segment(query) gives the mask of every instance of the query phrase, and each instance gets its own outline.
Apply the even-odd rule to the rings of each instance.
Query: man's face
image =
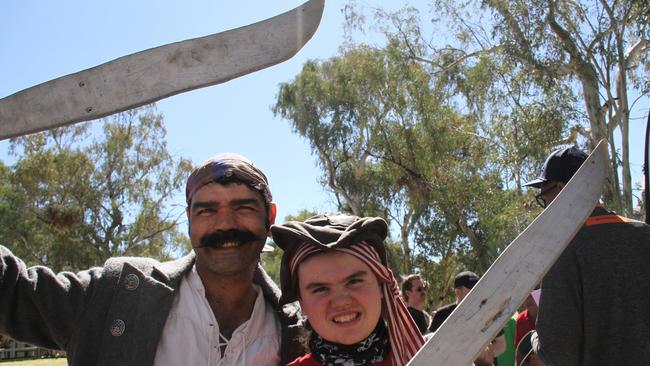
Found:
[[[268,234],[267,219],[269,224],[273,224],[275,217],[275,208],[273,204],[269,207],[268,214],[260,193],[243,184],[232,183],[224,185],[216,183],[211,183],[200,188],[192,198],[191,205],[187,210],[190,240],[197,256],[196,260],[197,270],[201,275],[235,276],[252,273],[257,263]]]
[[[564,182],[552,181],[549,181],[541,183],[541,190],[538,196],[544,201],[545,205],[544,207],[548,206],[555,198],[559,193],[564,186]]]
[[[461,286],[454,289],[454,290],[457,301],[457,303],[460,303],[466,296],[466,295],[472,290],[464,286]]]
[[[414,279],[411,283],[411,289],[408,293],[408,305],[414,307],[418,307],[423,306],[426,298],[426,294],[424,285],[420,279]]]

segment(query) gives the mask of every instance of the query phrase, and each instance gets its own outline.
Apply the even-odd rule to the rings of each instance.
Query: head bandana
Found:
[[[230,153],[219,154],[209,159],[204,162],[192,172],[186,183],[186,201],[188,206],[190,206],[193,195],[203,186],[213,182],[226,181],[236,181],[246,184],[253,189],[259,191],[262,195],[267,206],[272,202],[272,196],[269,187],[268,180],[262,171],[255,167],[251,161],[241,155]]]

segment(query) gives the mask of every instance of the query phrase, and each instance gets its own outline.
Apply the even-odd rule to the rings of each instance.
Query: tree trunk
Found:
[[[632,183],[629,156],[629,119],[630,115],[627,88],[627,70],[637,62],[639,56],[650,49],[650,40],[641,40],[634,44],[626,51],[623,50],[624,42],[620,34],[617,34],[617,42],[618,68],[616,80],[617,104],[617,110],[616,117],[621,128],[622,154],[622,163],[623,167],[622,171],[623,187],[623,213],[630,216],[633,212],[632,191]]]
[[[400,230],[401,245],[403,252],[403,273],[406,275],[413,273],[412,263],[411,258],[411,252],[409,244],[409,239],[408,237],[411,231],[412,226],[411,222],[412,209],[409,209],[409,212],[405,213]]]

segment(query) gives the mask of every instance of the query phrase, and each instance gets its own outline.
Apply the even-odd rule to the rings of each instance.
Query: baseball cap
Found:
[[[583,151],[576,147],[569,147],[556,150],[551,153],[545,161],[541,175],[536,179],[524,184],[524,186],[531,186],[537,188],[541,188],[542,183],[549,181],[559,181],[567,183],[587,158],[589,156]]]
[[[473,272],[469,271],[465,271],[460,273],[455,277],[454,284],[454,288],[458,288],[463,286],[471,290],[478,281],[479,277]]]

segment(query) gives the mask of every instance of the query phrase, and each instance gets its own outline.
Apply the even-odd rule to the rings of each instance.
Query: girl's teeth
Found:
[[[353,320],[358,316],[355,314],[349,314],[351,315],[346,315],[337,317],[332,320],[337,323],[341,323],[348,322]]]

